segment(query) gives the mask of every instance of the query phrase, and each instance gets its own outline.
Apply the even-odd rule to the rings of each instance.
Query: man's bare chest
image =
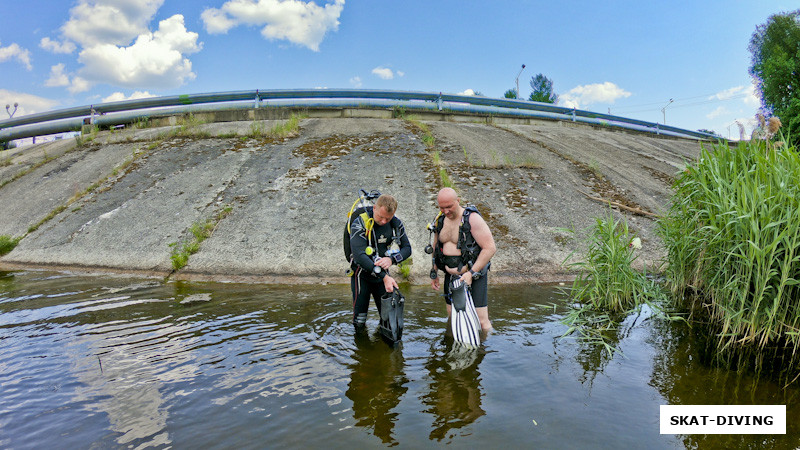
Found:
[[[439,241],[443,243],[449,242],[457,245],[460,221],[451,221],[445,220],[443,224],[442,228],[439,234]]]

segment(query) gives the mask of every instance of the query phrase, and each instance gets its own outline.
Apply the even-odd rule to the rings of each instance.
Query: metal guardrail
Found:
[[[102,126],[110,126],[134,122],[144,118],[193,112],[232,109],[249,109],[263,107],[283,106],[331,108],[359,107],[368,108],[404,108],[408,110],[432,110],[573,121],[682,137],[717,140],[721,138],[708,133],[693,131],[635,119],[557,106],[552,104],[511,99],[502,99],[474,96],[409,91],[298,89],[294,90],[253,90],[157,97],[96,104],[32,114],[0,121],[0,142],[29,137],[79,130],[85,121]]]

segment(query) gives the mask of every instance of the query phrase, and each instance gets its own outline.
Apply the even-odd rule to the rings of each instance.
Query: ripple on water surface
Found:
[[[274,286],[152,281],[120,277],[84,277],[42,272],[0,272],[0,448],[161,447],[250,447],[390,445],[428,447],[451,444],[471,446],[618,447],[670,448],[703,445],[756,446],[764,437],[680,437],[658,434],[659,404],[793,404],[797,389],[782,390],[769,381],[704,366],[697,361],[691,336],[678,326],[651,320],[627,320],[617,342],[622,352],[611,357],[590,346],[560,337],[567,329],[559,323],[565,305],[556,288],[535,286],[491,286],[490,311],[495,329],[478,350],[454,345],[447,331],[443,299],[424,287],[406,287],[404,343],[392,349],[377,334],[377,312],[372,304],[366,333],[353,333],[349,286]],[[765,438],[772,445],[795,444],[797,425],[791,425],[787,436]],[[790,424],[798,423],[797,413],[789,407]]]

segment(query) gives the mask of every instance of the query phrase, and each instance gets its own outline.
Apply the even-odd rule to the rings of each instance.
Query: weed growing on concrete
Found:
[[[275,125],[269,132],[270,136],[279,138],[290,137],[296,136],[299,132],[299,122],[301,118],[300,115],[292,114],[290,118],[284,123]]]
[[[29,227],[27,233],[31,233],[35,231],[40,227],[68,208],[73,204],[85,196],[93,192],[101,186],[112,176],[116,176],[121,172],[125,171],[140,157],[145,153],[136,149],[133,154],[122,163],[114,168],[109,176],[107,176],[95,182],[82,191],[77,192],[63,204],[56,207],[46,216],[37,223]]]
[[[438,151],[434,149],[435,143],[435,139],[431,132],[430,128],[425,124],[413,117],[404,117],[405,121],[415,126],[419,130],[423,132],[422,139],[428,150],[434,150],[431,154],[434,167],[438,172],[440,181],[443,187],[454,187]]]
[[[171,255],[172,266],[175,271],[180,270],[188,264],[189,257],[199,251],[201,243],[212,235],[218,223],[228,215],[232,210],[232,205],[227,205],[211,218],[193,223],[188,230],[190,235],[188,239],[180,243],[176,242],[168,244],[172,248]]]
[[[409,258],[409,259],[401,261],[398,265],[399,272],[404,279],[408,280],[410,276],[411,271],[413,264],[413,258]]]
[[[10,156],[6,155],[4,159],[0,160],[0,167],[4,167],[11,166],[12,164]]]
[[[11,236],[7,235],[0,235],[0,257],[10,252],[15,248],[18,243],[23,237],[19,237],[15,238]]]
[[[394,118],[398,118],[404,120],[406,120],[408,116],[408,112],[406,108],[404,107],[403,107],[396,106],[392,108],[392,117]]]
[[[190,113],[179,118],[177,122],[177,127],[171,130],[168,134],[168,136],[190,137],[196,137],[201,138],[206,137],[210,137],[210,132],[199,130],[197,128],[205,123],[192,113]]]
[[[92,143],[97,137],[99,130],[97,126],[93,125],[88,133],[81,132],[81,134],[75,137],[77,147],[83,147],[88,145]]]
[[[32,172],[47,163],[58,158],[56,157],[49,157],[44,159],[24,170],[16,174],[12,177],[0,183],[0,188],[1,188],[10,183]]]
[[[259,139],[264,136],[264,123],[253,121],[250,126],[250,131],[248,136],[252,138]]]
[[[133,124],[132,123],[134,129],[143,129],[148,128],[151,126],[150,119],[147,117],[140,117],[136,119]]]
[[[28,227],[27,234],[34,232],[42,225],[50,220],[62,212],[67,209],[68,205],[60,205],[55,208],[46,216],[37,223]]]
[[[445,168],[444,167],[440,167],[439,172],[441,182],[443,187],[448,187],[453,188],[454,186]]]
[[[462,150],[468,167],[472,167],[472,161],[471,161],[466,149],[466,147],[462,145]]]

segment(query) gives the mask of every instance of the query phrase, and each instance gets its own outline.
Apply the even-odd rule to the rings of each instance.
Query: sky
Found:
[[[552,80],[559,105],[660,123],[692,130],[712,130],[727,138],[739,138],[738,120],[750,134],[760,103],[748,70],[751,57],[748,47],[753,31],[773,14],[798,9],[798,3],[780,0],[677,1],[661,2],[640,1],[407,0],[0,0],[0,107],[12,106],[0,114],[5,119],[18,103],[15,116],[98,103],[143,97],[263,89],[349,88],[475,94],[500,98],[519,81],[520,97],[529,97],[531,78],[540,73]]]

